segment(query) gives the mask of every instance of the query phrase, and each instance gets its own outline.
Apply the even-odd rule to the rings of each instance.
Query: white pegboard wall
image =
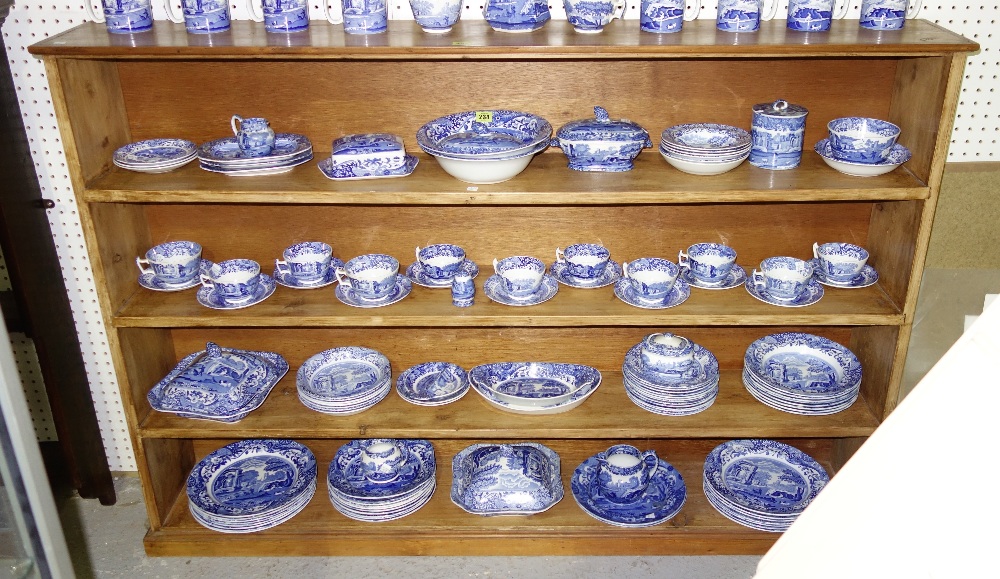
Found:
[[[88,18],[82,0],[72,4],[59,0],[44,3],[37,1],[15,4],[3,27],[3,34],[43,195],[56,201],[56,209],[49,211],[50,223],[69,293],[108,458],[112,470],[136,470],[93,281],[58,131],[41,62],[26,52],[30,44],[84,22]],[[1000,71],[1000,39],[997,35],[997,22],[1000,17],[1000,0],[989,0],[986,4],[963,2],[944,3],[928,0],[919,16],[981,43],[982,51],[969,59],[949,155],[949,161],[1000,161],[1000,117],[994,112]],[[412,19],[408,2],[394,0],[390,3],[392,19]],[[465,3],[462,19],[482,19],[483,0],[477,0]],[[699,19],[714,19],[718,0],[706,0],[702,5]],[[231,3],[233,19],[248,19],[247,2],[239,0]],[[638,19],[639,0],[628,0],[626,19]],[[166,18],[163,0],[153,0],[154,17],[160,21]],[[324,18],[320,2],[314,0],[311,4],[311,19],[320,20]],[[550,3],[554,20],[566,18],[561,2]],[[860,1],[853,0],[846,19],[857,19],[860,12]],[[787,0],[779,0],[778,18],[787,10]],[[179,9],[180,0],[172,0]]]

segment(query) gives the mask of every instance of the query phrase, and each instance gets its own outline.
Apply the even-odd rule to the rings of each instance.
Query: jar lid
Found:
[[[402,138],[396,135],[387,133],[364,133],[347,135],[334,140],[332,144],[332,154],[338,157],[342,156],[346,157],[385,152],[404,151],[404,146]]]
[[[565,139],[571,141],[637,141],[646,142],[649,138],[646,130],[637,124],[626,119],[616,120],[610,119],[608,112],[600,106],[594,106],[595,118],[571,121],[559,129],[557,136],[560,140]]]
[[[807,109],[799,105],[788,103],[787,101],[779,99],[771,103],[761,103],[753,106],[754,113],[762,114],[770,116],[793,117],[804,116],[809,113]]]

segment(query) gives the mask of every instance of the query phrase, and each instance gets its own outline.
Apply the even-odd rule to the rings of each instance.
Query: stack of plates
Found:
[[[711,123],[694,123],[673,126],[664,130],[661,136],[660,152],[667,162],[682,171],[694,174],[707,175],[719,174],[734,168],[748,158],[752,147],[751,134],[740,127]]]
[[[194,160],[197,156],[197,147],[193,142],[181,139],[164,138],[140,141],[118,148],[113,155],[113,161],[116,166],[133,171],[148,173],[158,173],[167,172],[180,167]]]
[[[388,359],[378,351],[363,347],[341,347],[318,353],[306,360],[297,372],[296,385],[300,401],[309,408],[327,414],[345,415],[358,413],[375,405],[391,391],[391,371]]]
[[[462,398],[469,391],[469,381],[466,371],[459,366],[445,362],[428,362],[411,367],[400,374],[396,382],[396,389],[400,396],[406,401],[419,406],[438,406],[448,404]]]
[[[843,346],[826,338],[804,333],[781,333],[763,337],[750,345],[745,354],[743,380],[748,391],[759,401],[771,407],[790,413],[804,415],[825,415],[837,413],[850,407],[858,398],[862,376],[861,364],[855,354]]]
[[[315,457],[308,448],[292,440],[274,440],[253,439],[235,442],[212,452],[195,466],[186,482],[190,511],[195,520],[209,529],[227,533],[243,533],[261,531],[278,525],[292,518],[308,504],[315,492],[317,481],[317,469]]]
[[[312,159],[313,153],[311,142],[303,135],[287,133],[277,133],[275,137],[275,145],[272,154],[260,157],[246,157],[239,148],[235,137],[229,137],[208,142],[198,148],[198,156],[201,168],[213,172],[234,176],[249,176],[278,174],[289,171],[294,167]]]
[[[328,489],[330,499],[337,511],[352,519],[373,522],[387,521],[402,518],[418,510],[429,501],[435,490],[436,461],[432,444],[426,440],[390,440],[353,440],[339,449],[333,459],[328,472]],[[366,478],[362,462],[362,455],[366,446],[378,442],[390,442],[398,446],[406,457],[396,478],[386,482],[375,482]]]
[[[784,532],[830,480],[829,476],[823,467],[811,457],[791,446],[771,440],[750,439],[729,441],[718,446],[706,457],[703,485],[707,500],[724,516],[737,523],[758,530],[774,532]]]
[[[690,366],[683,372],[662,373],[645,367],[641,358],[641,343],[630,349],[626,355],[623,367],[624,386],[627,395],[637,406],[653,413],[670,416],[683,416],[695,414],[708,408],[715,402],[719,389],[719,366],[717,358],[709,351],[700,345],[694,344],[694,359]]]

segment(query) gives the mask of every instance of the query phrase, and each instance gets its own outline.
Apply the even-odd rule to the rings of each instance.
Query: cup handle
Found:
[[[214,283],[208,276],[204,275],[200,275],[200,281],[203,286],[210,289],[214,291]]]
[[[766,287],[766,282],[765,282],[763,274],[754,269],[751,274],[751,278],[755,286],[762,287]]]
[[[835,4],[832,19],[843,19],[847,14],[851,6],[851,0],[842,0],[842,3],[838,9],[835,1]]]
[[[814,242],[812,249],[813,249],[813,254],[814,258],[819,259],[819,246],[818,242]]]
[[[556,262],[560,263],[564,263],[565,261],[565,255],[562,249],[557,247],[556,252]]]
[[[780,1],[778,0],[772,0],[770,8],[766,14],[761,13],[761,20],[767,21],[772,19],[775,17]]]
[[[493,263],[494,272],[498,275],[499,275],[499,273],[497,269],[498,265],[498,261],[497,258],[494,258],[492,263]]]
[[[349,288],[352,288],[350,281],[350,278],[346,275],[346,271],[342,268],[337,268],[333,271],[337,280],[338,284],[343,285]]]
[[[85,5],[88,15],[93,22],[100,23],[104,23],[105,19],[103,13],[103,0],[101,2],[101,12],[99,17],[95,10],[91,0],[85,0]]]
[[[628,262],[623,261],[622,266],[622,275],[627,278],[630,277],[628,271]]]
[[[143,274],[151,274],[153,273],[152,269],[144,267],[144,264],[148,266],[149,265],[149,261],[145,259],[140,257],[136,257],[136,264],[142,273]]]
[[[694,7],[692,16],[688,19],[688,14],[686,10],[683,17],[683,21],[692,21],[698,18],[700,14],[701,6],[701,0],[697,0],[691,5]]]
[[[330,0],[323,0],[323,10],[325,18],[332,24],[339,24],[343,23],[343,17],[341,0],[334,0],[334,2],[338,7],[336,11],[331,11]]]
[[[416,246],[415,251],[415,256],[418,262],[420,261],[419,255],[421,248],[418,246]]]
[[[287,275],[290,273],[290,269],[286,261],[277,259],[275,261],[275,266],[277,271],[282,274]]]
[[[611,20],[623,18],[627,7],[625,0],[616,0],[611,16]]]
[[[659,463],[659,459],[656,454],[654,450],[648,450],[642,453],[642,460],[647,469],[649,469],[650,475],[658,467]]]
[[[678,266],[684,268],[689,267],[689,256],[681,250],[678,254]]]
[[[237,126],[237,121],[239,121],[241,127],[243,119],[238,115],[233,115],[231,119],[231,124],[232,130],[235,136],[239,136],[239,130]]]
[[[912,19],[917,17],[921,10],[923,5],[923,0],[914,0],[912,5],[908,6],[905,16],[906,19]]]
[[[261,12],[258,13],[256,9],[257,7],[255,0],[246,0],[246,5],[249,18],[255,22],[262,22],[264,19],[263,11],[263,7],[261,7]]]
[[[175,23],[180,24],[185,22],[183,11],[183,0],[182,3],[182,13],[178,16],[174,11],[174,6],[172,0],[165,0],[163,1],[165,12],[169,20]]]

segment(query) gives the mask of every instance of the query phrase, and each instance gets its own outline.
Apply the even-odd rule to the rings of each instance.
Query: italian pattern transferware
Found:
[[[627,120],[612,120],[604,108],[598,106],[594,108],[595,118],[573,121],[561,127],[552,141],[552,146],[558,146],[568,158],[570,169],[582,171],[617,172],[632,170],[634,160],[644,148],[652,147],[652,143],[647,131],[637,124]]]
[[[869,163],[853,162],[837,158],[834,154],[829,138],[825,138],[816,143],[814,149],[829,166],[843,173],[853,176],[865,177],[882,175],[895,169],[910,159],[912,155],[909,149],[898,143],[893,146],[885,160],[879,162]]]
[[[807,261],[814,265],[814,277],[819,283],[830,287],[850,289],[867,287],[876,283],[879,278],[877,271],[870,265],[864,265],[860,273],[847,281],[835,281],[828,279],[824,270],[819,266],[818,259],[814,258]]]
[[[193,142],[183,139],[161,138],[141,141],[129,144],[117,149],[113,155],[113,161],[116,166],[128,170],[147,173],[161,173],[171,171],[187,164],[197,158],[197,147]]]
[[[407,297],[412,292],[412,283],[410,279],[403,275],[396,275],[394,284],[387,295],[374,299],[362,297],[356,290],[340,282],[335,289],[335,295],[338,300],[346,305],[361,308],[372,308],[388,306],[398,302]]]
[[[437,406],[447,404],[460,399],[467,393],[470,387],[467,372],[459,366],[445,362],[427,362],[409,368],[399,375],[396,382],[396,388],[401,398],[410,403],[421,406]]]
[[[401,177],[412,173],[418,162],[416,157],[406,154],[402,138],[391,133],[367,133],[347,135],[333,141],[331,157],[320,161],[319,168],[327,178],[338,180],[352,180],[378,178]]]
[[[627,352],[622,369],[626,394],[637,406],[653,413],[669,416],[682,416],[695,414],[709,408],[714,402],[718,394],[720,377],[718,359],[708,350],[699,344],[694,344],[692,359],[686,364],[671,372],[656,371],[642,362],[642,343],[636,345]]]
[[[679,276],[675,281],[664,298],[648,299],[640,297],[629,279],[624,277],[614,283],[614,293],[621,300],[629,305],[645,309],[665,309],[677,306],[685,302],[690,296],[690,284]]]
[[[323,413],[343,415],[354,414],[367,409],[381,401],[392,389],[390,363],[382,353],[369,348],[354,346],[346,346],[323,351],[308,358],[299,369],[296,376],[296,387],[300,401],[309,408]]]
[[[254,289],[253,293],[247,301],[237,302],[228,301],[218,292],[211,287],[202,285],[198,290],[196,296],[197,302],[208,308],[222,310],[232,310],[246,308],[257,304],[265,300],[273,294],[276,288],[276,280],[267,274],[260,274],[258,283]]]
[[[471,260],[465,259],[458,267],[456,273],[452,276],[441,278],[434,278],[429,275],[423,265],[418,260],[408,266],[406,270],[405,275],[418,285],[430,288],[451,288],[454,277],[454,275],[464,274],[474,279],[479,273],[479,266]]]
[[[605,268],[601,274],[592,278],[583,278],[572,275],[568,264],[564,262],[556,262],[551,265],[549,271],[551,275],[555,280],[564,285],[577,288],[594,288],[605,287],[614,283],[621,279],[623,273],[621,264],[613,260],[609,259]]]
[[[539,29],[550,19],[548,3],[543,0],[487,0],[483,9],[484,18],[496,32],[528,32]]]
[[[554,297],[558,291],[560,285],[552,275],[544,275],[538,289],[526,296],[513,296],[507,291],[503,279],[500,275],[493,275],[484,283],[484,292],[488,298],[497,303],[512,306],[528,306],[540,304]]]
[[[603,482],[599,454],[588,458],[574,470],[571,480],[571,491],[575,500],[582,510],[590,516],[609,525],[630,528],[648,527],[666,522],[676,516],[685,504],[687,496],[686,485],[681,475],[671,464],[657,457],[657,463],[643,492],[633,500],[626,502],[615,502],[606,497],[602,490]]]
[[[707,456],[704,467],[703,488],[710,504],[726,517],[742,525],[762,531],[784,532],[829,482],[829,475],[817,461],[805,453],[787,444],[765,439],[730,440],[718,446]]]
[[[486,401],[499,409],[514,413],[546,415],[566,412],[578,406],[597,389],[603,377],[596,368],[577,364],[534,362],[504,362],[477,366],[469,371],[469,383]]]
[[[335,509],[349,518],[369,522],[381,522],[402,518],[418,510],[430,500],[436,488],[436,458],[432,444],[426,440],[381,439],[361,439],[351,441],[339,448],[330,464],[327,481],[329,498]],[[371,457],[376,453],[393,455],[392,473],[387,477],[379,477]]]
[[[279,174],[289,171],[296,166],[313,159],[313,150],[310,140],[303,135],[288,133],[276,133],[273,151],[268,155],[253,157],[246,155],[240,148],[236,136],[219,139],[202,144],[197,151],[201,169],[233,176],[249,176]]]
[[[451,496],[452,502],[469,513],[487,516],[498,515],[529,515],[546,511],[561,500],[564,494],[560,471],[560,459],[557,453],[543,445],[531,442],[513,444],[475,444],[459,452],[452,461],[453,478]]]
[[[500,109],[479,111],[465,111],[444,116],[425,123],[416,133],[417,142],[421,149],[430,154],[458,159],[479,160],[505,158],[531,151],[543,145],[547,146],[553,130],[551,124],[540,116],[524,112]]]
[[[176,414],[179,416],[229,422],[239,421],[252,411],[261,406],[273,387],[287,372],[289,366],[283,357],[275,353],[223,348],[212,342],[208,342],[205,350],[193,353],[187,356],[148,392],[147,399],[154,410]]]
[[[229,533],[255,532],[276,526],[292,518],[308,504],[316,490],[317,470],[315,456],[306,446],[291,440],[250,439],[235,442],[214,451],[194,466],[187,480],[187,492],[191,514],[200,524],[217,531]]]
[[[745,281],[744,286],[747,292],[753,297],[765,303],[772,305],[784,307],[805,307],[816,303],[822,298],[825,292],[822,285],[815,279],[809,279],[805,284],[804,291],[792,300],[783,300],[775,298],[765,287],[756,284],[753,276],[748,276]]]

